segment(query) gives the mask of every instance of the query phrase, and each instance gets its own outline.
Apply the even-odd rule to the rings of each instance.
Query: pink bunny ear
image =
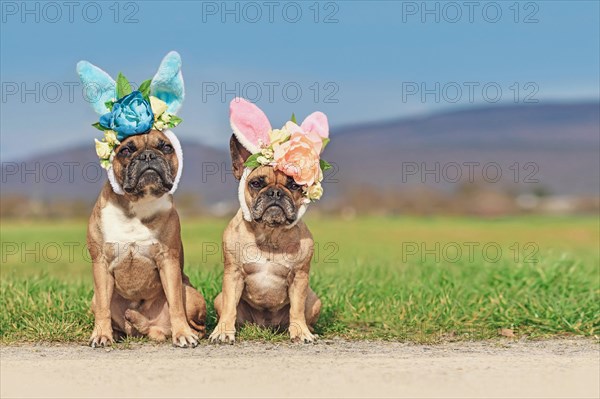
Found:
[[[323,138],[328,138],[329,134],[329,129],[327,117],[324,113],[320,112],[315,112],[305,118],[301,125],[301,127],[304,131],[308,132],[312,131],[317,133]]]
[[[231,126],[236,137],[241,144],[249,151],[253,154],[257,153],[261,150],[259,140],[268,145],[270,141],[268,132],[272,129],[269,121],[263,111],[254,104],[242,98],[234,98],[230,104],[230,118]]]

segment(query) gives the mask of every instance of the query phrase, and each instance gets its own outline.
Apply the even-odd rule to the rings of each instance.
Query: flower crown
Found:
[[[81,79],[86,87],[92,86],[100,92],[92,102],[92,106],[100,116],[99,121],[91,125],[104,132],[103,140],[95,140],[96,153],[100,159],[101,166],[107,170],[111,169],[115,148],[125,139],[130,136],[149,133],[152,129],[162,131],[179,125],[183,120],[174,114],[180,107],[184,97],[183,82],[180,69],[181,61],[179,54],[171,51],[163,60],[156,75],[151,79],[142,82],[137,90],[133,90],[130,83],[124,75],[119,73],[116,82],[105,72],[86,61],[78,63],[77,69]]]
[[[306,203],[322,198],[323,190],[321,183],[323,179],[323,172],[332,167],[326,160],[320,159],[320,155],[330,140],[327,117],[322,112],[316,112],[310,115],[298,126],[295,115],[280,129],[272,129],[269,121],[265,114],[255,105],[242,98],[235,98],[230,105],[230,118],[232,128],[237,139],[251,154],[244,163],[247,168],[252,169],[261,166],[272,166],[275,170],[279,170],[294,179],[295,183],[302,186]]]
[[[114,149],[126,138],[132,135],[148,133],[152,129],[162,131],[166,128],[172,128],[183,122],[181,118],[167,111],[167,103],[158,98],[150,95],[151,80],[144,81],[136,91],[132,91],[131,86],[123,74],[119,73],[116,88],[118,100],[109,100],[105,104],[109,112],[101,116],[99,121],[91,125],[104,132],[104,138],[100,141],[95,139],[97,155],[100,159],[101,166],[106,169],[111,168],[111,157],[114,153]]]

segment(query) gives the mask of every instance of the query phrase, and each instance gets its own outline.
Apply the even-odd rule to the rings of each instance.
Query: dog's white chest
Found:
[[[122,209],[110,203],[101,210],[102,230],[105,242],[109,242],[123,244],[151,244],[155,239],[153,231],[143,224],[139,217],[128,217]]]
[[[129,212],[112,203],[108,203],[101,211],[101,226],[105,245],[109,244],[112,253],[109,270],[113,270],[121,265],[130,264],[134,258],[151,258],[151,248],[158,243],[157,232],[144,224],[143,220],[148,219],[161,212],[165,212],[173,207],[169,197],[165,196],[149,201],[141,201],[132,205]]]

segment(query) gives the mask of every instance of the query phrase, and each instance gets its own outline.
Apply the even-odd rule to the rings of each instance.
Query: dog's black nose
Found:
[[[275,187],[270,187],[266,192],[266,194],[267,196],[275,199],[279,199],[280,198],[282,194],[281,190]]]
[[[156,158],[156,154],[153,152],[149,150],[144,151],[138,155],[137,159],[143,161],[148,161],[148,162],[153,160]]]

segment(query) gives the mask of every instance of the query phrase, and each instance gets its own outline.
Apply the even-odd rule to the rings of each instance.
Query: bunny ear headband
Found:
[[[298,126],[294,116],[280,129],[273,129],[267,117],[261,109],[243,98],[235,98],[230,105],[230,122],[235,136],[238,140],[251,154],[244,164],[246,168],[240,182],[241,202],[243,212],[245,203],[242,189],[251,170],[262,165],[269,165],[293,178],[296,184],[301,185],[305,198],[305,204],[321,198],[323,191],[321,184],[323,177],[323,172],[330,168],[330,164],[320,158],[321,153],[329,141],[329,129],[327,117],[321,112],[315,112],[310,115]],[[243,214],[249,217],[249,211]]]
[[[90,98],[90,103],[95,112],[100,115],[100,120],[92,125],[105,133],[101,141],[95,139],[96,151],[102,167],[106,169],[111,186],[116,194],[124,194],[123,189],[115,178],[112,163],[115,154],[114,150],[123,140],[130,136],[149,133],[153,129],[162,131],[171,142],[179,162],[177,174],[170,193],[175,192],[182,173],[183,165],[183,157],[180,142],[170,129],[176,126],[183,120],[175,115],[180,108],[184,98],[184,87],[181,69],[181,57],[174,51],[168,53],[162,61],[153,79],[142,82],[137,90],[132,90],[130,83],[122,74],[118,75],[116,82],[103,70],[86,61],[80,61],[77,65],[77,72],[86,92],[93,90],[95,95]]]

